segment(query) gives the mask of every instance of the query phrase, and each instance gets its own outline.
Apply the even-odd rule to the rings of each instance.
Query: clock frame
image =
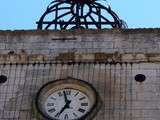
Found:
[[[98,93],[92,85],[85,81],[69,77],[65,79],[58,79],[47,83],[41,87],[36,96],[35,105],[36,109],[39,119],[52,120],[59,120],[61,119],[54,118],[47,113],[45,109],[45,103],[49,96],[56,92],[56,91],[68,89],[71,89],[79,91],[86,95],[90,101],[89,101],[90,103],[89,104],[91,105],[89,110],[83,115],[79,118],[74,118],[70,120],[89,120],[93,119],[93,118],[97,113],[99,111],[102,104],[102,102]]]

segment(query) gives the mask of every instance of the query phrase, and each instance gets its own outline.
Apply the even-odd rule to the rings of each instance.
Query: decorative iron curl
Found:
[[[115,12],[111,10],[110,6],[106,7],[98,2],[94,0],[53,0],[49,5],[46,10],[37,23],[37,29],[51,29],[55,30],[70,29],[95,29],[114,28],[127,28],[127,26],[125,22],[119,18]],[[51,20],[46,20],[49,15],[50,17]]]

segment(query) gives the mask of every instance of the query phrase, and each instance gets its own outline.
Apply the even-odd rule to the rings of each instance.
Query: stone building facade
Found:
[[[39,118],[34,103],[36,94],[40,87],[49,81],[68,77],[68,76],[86,81],[92,84],[98,92],[103,102],[101,109],[95,117],[94,120],[160,120],[160,80],[160,29],[111,29],[109,30],[85,30],[53,31],[40,31],[36,30],[24,31],[0,31],[0,76],[7,76],[7,82],[0,82],[0,120],[38,120]]]

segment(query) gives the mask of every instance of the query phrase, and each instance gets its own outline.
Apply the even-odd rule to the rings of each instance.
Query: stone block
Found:
[[[147,54],[148,58],[150,62],[160,62],[160,54]]]
[[[63,61],[67,60],[66,61],[70,60],[74,60],[75,56],[74,58],[75,54],[76,53],[69,52],[67,53],[60,53],[55,59],[55,60],[59,60]]]
[[[100,53],[95,53],[95,61],[106,61],[110,56],[112,59],[113,54]]]
[[[121,57],[121,61],[124,62],[130,62],[134,61],[135,57],[135,55],[133,54],[122,54]]]
[[[26,58],[30,60],[28,61],[44,61],[44,56],[42,55],[37,55],[39,54],[35,55],[31,55],[28,57]],[[25,57],[26,57],[26,56],[25,55]],[[25,59],[25,58],[24,57],[24,59]],[[24,60],[24,62],[25,62],[25,61]]]
[[[95,55],[90,53],[86,54],[88,53],[83,53],[85,54],[75,54],[75,61],[94,61],[95,59]]]
[[[147,62],[148,61],[148,57],[144,54],[138,54],[140,53],[136,54],[135,59],[135,61],[142,62]]]

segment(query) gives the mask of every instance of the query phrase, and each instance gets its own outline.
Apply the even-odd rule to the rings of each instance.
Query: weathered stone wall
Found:
[[[103,106],[95,118],[95,120],[155,120],[159,120],[160,104],[160,80],[160,64],[154,63],[147,63],[135,64],[125,63],[121,64],[117,63],[118,64],[80,63],[75,63],[63,64],[57,63],[59,64],[36,64],[20,65],[22,64],[14,65],[0,65],[0,73],[7,76],[8,79],[6,83],[2,84],[0,87],[0,120],[13,120],[11,119],[19,120],[38,120],[37,114],[34,108],[35,97],[37,92],[41,86],[48,82],[56,79],[67,78],[68,76],[79,79],[84,80],[92,84],[96,89],[100,95],[103,102]],[[134,76],[138,74],[143,74],[146,76],[146,80],[142,83],[136,82]]]
[[[81,79],[87,81],[93,85],[99,93],[103,102],[103,106],[94,120],[160,120],[160,88],[160,75],[160,29],[146,29],[124,30],[115,29],[115,30],[96,30],[83,31],[79,30],[75,31],[0,31],[0,75],[4,75],[8,78],[7,82],[0,84],[0,120],[38,120],[34,108],[34,101],[36,94],[40,87],[46,83],[46,82],[61,78],[71,77]],[[136,82],[134,77],[138,74],[142,74],[146,76],[146,80],[143,82]]]
[[[160,61],[160,33],[160,29],[144,29],[126,30],[122,30],[117,29],[113,30],[92,30],[84,31],[86,30],[68,31],[0,31],[0,61],[19,61],[23,62],[27,60],[28,61],[37,61],[60,60],[85,60],[87,59],[92,60],[96,60],[96,61],[101,59],[111,61],[109,60],[122,61],[154,61]]]

